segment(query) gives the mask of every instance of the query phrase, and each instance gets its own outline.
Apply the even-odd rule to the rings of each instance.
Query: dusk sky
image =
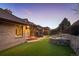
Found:
[[[6,8],[10,9],[13,13],[15,15],[21,18],[28,18],[28,20],[38,25],[45,26],[47,26],[51,28],[56,28],[60,23],[63,19],[64,17],[68,18],[68,20],[72,23],[78,20],[79,16],[78,18],[79,15],[77,14],[76,13],[73,9],[75,9],[77,4],[67,4],[69,3],[65,4],[54,4],[56,3],[52,4],[54,3],[50,4],[37,4],[29,3],[31,4],[27,3],[24,4],[23,2],[22,4],[20,3],[14,4],[16,3],[12,4],[13,3],[8,4],[4,3],[5,4],[1,3],[3,4],[0,3],[0,8],[6,9],[4,8]]]

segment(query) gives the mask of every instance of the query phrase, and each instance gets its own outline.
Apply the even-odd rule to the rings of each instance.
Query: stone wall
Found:
[[[79,54],[79,37],[73,36],[71,36],[70,43],[70,47],[75,51],[78,56]]]
[[[16,24],[8,23],[0,23],[0,50],[3,50],[14,46],[25,42],[26,40],[25,41],[24,37],[16,37]]]
[[[66,35],[67,37],[70,41],[70,47],[75,51],[78,56],[79,54],[79,36],[69,35],[70,34]]]
[[[70,42],[69,40],[57,39],[50,39],[50,42],[57,45],[68,46],[69,46]]]
[[[79,36],[69,35],[70,34],[65,34],[63,35],[59,35],[62,36],[61,39],[58,39],[59,40],[55,39],[50,39],[50,42],[54,44],[62,45],[62,44],[61,40],[63,40],[63,45],[64,45],[66,41],[66,45],[68,42],[69,45],[74,51],[78,56],[79,54]],[[66,38],[66,40],[65,40],[62,38]],[[54,37],[59,37],[57,36],[56,36]],[[53,37],[52,36],[52,38],[53,38]],[[68,40],[68,41],[67,42],[67,40]]]

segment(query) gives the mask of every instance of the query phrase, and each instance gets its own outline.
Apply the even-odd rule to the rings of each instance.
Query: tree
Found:
[[[58,28],[59,32],[62,32],[71,25],[67,18],[64,18],[62,22],[60,23]]]

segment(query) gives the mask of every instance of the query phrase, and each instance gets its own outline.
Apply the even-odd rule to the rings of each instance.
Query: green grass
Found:
[[[73,53],[74,53],[72,49],[68,47],[61,46],[50,44],[47,38],[45,39],[44,39],[40,41],[36,42],[26,43],[20,45],[6,50],[5,51],[1,51],[0,54],[0,55],[5,56],[66,56],[73,55]]]

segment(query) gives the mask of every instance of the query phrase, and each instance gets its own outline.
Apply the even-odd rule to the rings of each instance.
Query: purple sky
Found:
[[[65,3],[61,4],[57,3],[59,4],[54,3],[50,4],[43,4],[45,3],[41,4],[37,4],[29,3],[24,3],[26,4],[22,3],[23,4],[19,3],[15,4],[16,3],[12,4],[12,3],[7,4],[9,3],[5,4],[7,3],[2,3],[1,5],[0,3],[0,8],[5,8],[3,9],[7,8],[11,10],[12,10],[13,14],[21,18],[28,18],[29,20],[30,21],[35,23],[36,24],[43,26],[49,26],[51,28],[56,28],[60,23],[63,19],[64,17],[68,18],[71,23],[72,23],[78,20],[78,18],[79,18],[77,14],[76,15],[74,10],[73,12],[74,7],[75,9],[77,4],[70,4],[72,3],[68,4],[67,2],[67,4]]]

